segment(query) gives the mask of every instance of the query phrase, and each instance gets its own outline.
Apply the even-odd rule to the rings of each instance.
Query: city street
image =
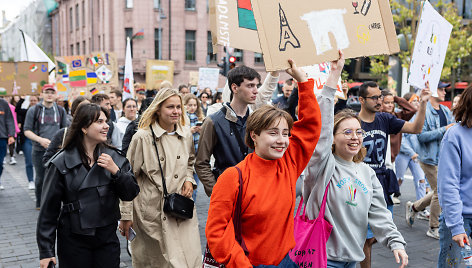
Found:
[[[18,164],[13,166],[6,164],[1,180],[6,189],[0,192],[0,267],[38,267],[39,263],[35,234],[36,230],[36,221],[38,213],[34,205],[34,191],[28,189],[23,156],[17,156]],[[404,218],[404,205],[406,201],[414,199],[414,188],[411,180],[407,180],[401,188],[402,192],[401,200],[402,204],[394,207],[394,220],[408,244],[407,249],[409,256],[410,267],[422,268],[427,267],[436,267],[437,254],[439,249],[438,241],[426,236],[428,221],[416,220],[414,227],[410,229],[406,224]],[[373,249],[373,258],[372,267],[392,268],[398,267],[392,253],[382,245],[376,244]],[[197,200],[197,212],[200,225],[200,236],[203,251],[206,243],[204,232],[209,201],[202,188],[199,188]],[[131,267],[131,259],[126,251],[126,241],[120,237],[122,244],[121,267]]]

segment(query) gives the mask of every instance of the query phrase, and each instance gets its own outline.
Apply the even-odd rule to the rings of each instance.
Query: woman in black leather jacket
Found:
[[[120,244],[116,234],[117,222],[120,218],[119,200],[131,201],[138,195],[139,189],[128,161],[119,151],[107,145],[108,117],[108,111],[95,104],[84,104],[79,107],[68,131],[63,149],[47,163],[48,167],[43,188],[41,210],[39,215],[37,229],[37,240],[40,256],[40,268],[46,268],[50,262],[56,263],[55,252],[56,230],[57,232],[57,252],[61,267],[119,267],[120,259]]]

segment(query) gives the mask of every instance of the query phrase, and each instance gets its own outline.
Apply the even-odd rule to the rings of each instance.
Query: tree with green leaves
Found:
[[[442,80],[450,81],[454,84],[458,79],[458,70],[462,69],[468,60],[470,60],[472,53],[472,35],[469,34],[472,30],[471,25],[464,24],[463,18],[458,15],[457,9],[454,3],[445,3],[441,0],[439,0],[434,6],[439,13],[449,22],[453,25],[452,31],[441,76]],[[413,0],[405,0],[401,2],[397,0],[390,0],[393,18],[399,39],[401,50],[398,56],[401,61],[402,67],[409,69],[413,49],[422,6],[421,2]],[[371,74],[382,77],[378,84],[386,86],[388,82],[388,72],[390,68],[388,64],[388,55],[371,56]]]

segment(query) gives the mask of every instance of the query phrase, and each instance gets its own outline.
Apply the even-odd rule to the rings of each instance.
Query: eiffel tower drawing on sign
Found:
[[[299,41],[294,34],[291,29],[289,25],[284,12],[279,2],[279,7],[280,29],[280,36],[279,47],[279,51],[285,51],[288,43],[292,45],[292,47],[296,48],[300,48],[300,44]]]

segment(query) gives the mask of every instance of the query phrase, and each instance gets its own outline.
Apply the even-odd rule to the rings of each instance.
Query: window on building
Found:
[[[215,54],[213,54],[213,50],[212,39],[211,33],[209,30],[207,33],[207,61],[210,62],[216,62],[217,58],[217,55]]]
[[[80,25],[79,14],[79,6],[80,5],[76,4],[75,9],[75,13],[76,25],[76,29],[78,29]]]
[[[82,54],[84,54],[85,56],[86,52],[86,41],[83,41],[82,44],[82,51],[83,49]]]
[[[77,55],[80,55],[80,43],[78,42],[77,41],[76,46]]]
[[[85,3],[86,2],[82,1],[82,26],[85,27],[85,23],[86,21],[85,16],[86,18],[85,11]]]
[[[68,54],[73,55],[74,55],[74,46],[72,43],[70,46],[70,53]]]
[[[254,62],[257,63],[264,63],[263,58],[263,57],[262,53],[259,53],[255,52],[254,55]]]
[[[188,61],[195,61],[196,59],[196,49],[195,51],[196,40],[195,35],[196,37],[196,31],[192,30],[186,30],[185,35],[185,60]]]
[[[98,35],[98,47],[100,52],[102,50],[101,43],[101,37],[102,36]]]
[[[155,59],[161,59],[162,57],[162,47],[161,45],[162,29],[157,29],[159,28],[155,29],[154,47],[155,53]]]
[[[72,6],[69,10],[69,24],[70,32],[74,31],[73,30],[73,11]]]
[[[161,7],[161,0],[153,0],[154,5],[154,9],[160,9]]]
[[[133,0],[125,0],[125,7],[128,8],[133,8]]]
[[[243,50],[239,49],[234,49],[234,51],[232,57],[233,55],[236,59],[236,62],[242,63],[243,61]]]
[[[195,2],[197,1],[193,0],[185,0],[185,10],[195,10]]]
[[[131,38],[130,39],[131,53],[132,57],[133,55],[133,44],[132,40],[133,32],[133,28],[125,28],[125,46],[126,48],[127,41],[127,37]]]

